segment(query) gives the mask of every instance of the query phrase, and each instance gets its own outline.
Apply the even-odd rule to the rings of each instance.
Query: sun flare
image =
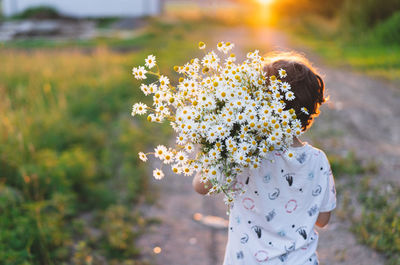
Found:
[[[262,4],[267,5],[271,4],[274,0],[256,0]]]

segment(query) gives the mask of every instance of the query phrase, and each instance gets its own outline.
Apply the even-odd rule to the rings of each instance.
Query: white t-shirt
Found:
[[[278,152],[271,152],[258,169],[250,170],[242,173],[237,179],[238,187],[245,187],[246,192],[236,198],[230,212],[228,241],[225,254],[224,265],[257,265],[261,264],[270,265],[291,265],[318,264],[318,259],[316,254],[318,235],[314,228],[319,212],[328,212],[336,208],[336,194],[333,176],[329,162],[324,152],[306,143],[303,147],[290,148],[295,152],[295,158],[290,159]]]

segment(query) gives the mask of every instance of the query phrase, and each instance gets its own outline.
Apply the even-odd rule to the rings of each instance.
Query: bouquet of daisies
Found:
[[[174,70],[183,76],[175,86],[171,84],[169,78],[159,72],[155,57],[151,54],[145,61],[145,66],[132,68],[134,77],[139,80],[145,80],[149,74],[156,76],[158,81],[148,84],[143,83],[140,87],[144,94],[153,96],[153,106],[148,106],[140,102],[133,105],[132,115],[149,113],[147,121],[160,123],[168,120],[177,135],[175,147],[157,146],[152,153],[139,153],[140,160],[147,161],[147,155],[152,154],[166,164],[171,165],[172,171],[178,174],[191,175],[195,172],[201,175],[202,182],[212,185],[209,193],[225,192],[225,203],[230,204],[235,196],[242,191],[235,186],[236,176],[246,168],[257,168],[268,153],[274,150],[281,150],[289,159],[295,155],[287,149],[293,142],[293,136],[300,136],[302,126],[293,109],[286,109],[284,99],[289,102],[295,98],[289,83],[284,81],[287,75],[285,69],[280,69],[279,76],[267,76],[263,69],[264,59],[257,50],[249,53],[243,63],[238,63],[235,54],[231,53],[234,43],[220,42],[217,46],[218,53],[212,51],[206,52],[202,59],[195,58],[182,66],[175,66]],[[154,169],[153,174],[157,180],[165,177],[161,169]],[[199,48],[204,50],[206,45],[200,41]]]

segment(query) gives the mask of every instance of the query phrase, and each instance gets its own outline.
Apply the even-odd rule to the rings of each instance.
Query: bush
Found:
[[[101,226],[104,233],[104,240],[108,251],[110,256],[121,259],[131,257],[139,254],[138,250],[131,247],[132,243],[134,239],[137,234],[133,231],[133,226],[137,224],[137,220],[134,214],[132,214],[131,210],[121,205],[109,207],[104,213],[102,217],[102,221]]]
[[[400,43],[400,11],[398,11],[398,12],[394,14],[389,18],[375,26],[372,30],[370,34],[370,42],[378,42],[386,45],[390,44],[399,45]]]
[[[38,6],[40,7],[35,7],[27,9],[21,13],[14,16],[12,17],[15,19],[55,19],[62,18],[62,17],[58,12],[58,11],[51,7],[43,6]]]
[[[67,247],[70,241],[70,234],[67,229],[66,217],[74,214],[74,210],[70,208],[72,204],[73,195],[63,194],[54,195],[54,200],[45,202],[36,202],[14,205],[1,210],[0,227],[0,260],[6,264],[52,264],[52,260],[62,260],[68,257],[68,252]],[[8,198],[8,202],[12,202],[12,198]]]
[[[362,217],[353,224],[353,230],[356,234],[361,242],[366,244],[375,249],[385,254],[388,259],[388,264],[393,265],[400,264],[400,188],[390,185],[383,185],[377,188],[372,186],[368,183],[364,183],[360,194],[359,199],[363,206]]]
[[[346,0],[343,6],[343,10],[339,13],[343,22],[343,29],[348,32],[359,35],[359,31],[360,32],[367,30],[373,27],[391,17],[394,13],[400,9],[400,1],[396,0]]]

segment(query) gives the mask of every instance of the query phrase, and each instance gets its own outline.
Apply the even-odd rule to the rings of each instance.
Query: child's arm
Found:
[[[200,180],[201,176],[200,172],[198,172],[193,179],[192,183],[194,190],[200,194],[204,195],[207,194],[212,186],[210,182],[204,183],[203,184]]]
[[[330,219],[331,212],[320,212],[317,219],[316,224],[317,226],[322,228],[326,226],[328,223]]]

